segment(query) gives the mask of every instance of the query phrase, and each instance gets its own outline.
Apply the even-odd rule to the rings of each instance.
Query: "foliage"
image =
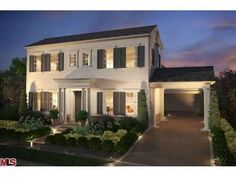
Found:
[[[37,129],[33,130],[30,130],[21,128],[9,129],[4,128],[0,128],[0,136],[2,139],[7,138],[8,140],[10,139],[19,140],[23,141],[30,140],[43,136],[47,135],[51,133],[51,129],[48,127],[44,127],[42,128]]]
[[[58,119],[59,117],[59,110],[57,109],[51,109],[49,112],[49,118],[52,119]]]
[[[236,133],[235,131],[230,124],[229,124],[227,120],[222,118],[220,122],[221,124],[221,128],[224,132],[225,137],[230,151],[235,157],[236,155]]]
[[[231,165],[233,158],[233,156],[228,148],[225,136],[223,131],[219,128],[215,127],[216,128],[212,128],[212,130],[211,130],[213,134],[212,140],[213,146],[213,151],[215,159],[218,159],[220,161],[220,165],[224,166]]]
[[[21,116],[25,116],[27,113],[27,104],[26,101],[27,103],[26,99],[27,95],[26,97],[26,92],[24,88],[21,92],[19,104],[19,115]]]
[[[146,95],[144,90],[140,90],[140,92],[138,94],[138,121],[140,122],[144,125],[145,129],[148,127],[149,116],[147,104]]]
[[[5,157],[13,157],[17,159],[20,159],[28,161],[41,163],[45,165],[58,166],[100,166],[105,164],[109,162],[108,161],[101,159],[97,159],[85,157],[83,157],[71,155],[59,153],[42,151],[33,149],[29,149],[18,147],[12,146],[0,145],[0,156]]]
[[[24,117],[25,116],[22,116],[19,121],[18,127],[27,129],[32,130],[33,130],[45,127],[44,122],[40,119],[28,116]]]
[[[50,125],[51,123],[51,121],[48,116],[45,115],[45,113],[38,111],[31,111],[27,113],[28,116],[33,117],[37,119],[39,119],[46,125]]]
[[[88,118],[88,112],[84,110],[81,110],[76,117],[76,121],[86,121]]]
[[[200,94],[198,95],[200,95],[199,100],[199,105],[200,103],[199,107],[199,111],[198,115],[200,116],[204,116],[204,103],[203,92],[204,91],[200,90]]]
[[[102,144],[100,143],[102,143],[99,137],[94,137],[90,138],[90,139],[88,143],[89,149],[90,147],[93,151],[94,150],[98,151],[102,149]]]
[[[71,134],[76,134],[80,136],[85,136],[91,133],[88,127],[87,126],[81,127],[82,126],[78,126],[74,128],[73,129],[73,130]]]
[[[214,128],[215,127],[220,127],[220,116],[219,107],[217,93],[214,89],[212,89],[210,94],[210,98],[209,113],[209,125],[210,129]]]
[[[218,78],[217,77],[216,85],[215,83],[217,89],[219,101],[219,105],[221,116],[227,119],[234,129],[236,130],[236,71],[231,70],[231,69],[228,68],[221,72]]]
[[[119,122],[120,128],[127,130],[130,130],[137,125],[137,119],[136,118],[126,117],[121,117],[118,122]]]
[[[134,143],[137,139],[138,137],[136,133],[132,132],[127,132],[121,139],[117,144],[115,147],[115,152],[123,153],[127,151],[128,151],[128,150]]]
[[[1,115],[0,119],[3,120],[16,120],[20,119],[18,117],[18,107],[16,105],[12,105],[6,104],[0,111],[0,117]]]
[[[89,122],[87,126],[89,130],[92,134],[102,134],[105,127],[104,123],[101,121],[95,120],[93,120]]]

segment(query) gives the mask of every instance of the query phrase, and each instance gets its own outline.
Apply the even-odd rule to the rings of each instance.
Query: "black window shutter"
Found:
[[[119,57],[120,61],[120,65],[119,68],[125,68],[126,66],[126,48],[119,48],[119,52],[120,56]]]
[[[145,47],[143,46],[138,46],[138,67],[144,67],[145,63]]]
[[[29,110],[32,111],[33,109],[33,92],[29,92],[28,103]]]
[[[155,51],[156,50],[152,49],[152,65],[155,65],[155,58],[156,60],[155,55]]]
[[[126,96],[125,92],[120,92],[120,103],[119,108],[120,106],[119,114],[121,115],[125,115],[126,111]]]
[[[113,92],[113,113],[114,115],[118,115],[119,113],[119,108],[120,102],[119,104],[120,101],[119,96],[119,92]]]
[[[46,66],[45,70],[47,71],[50,71],[51,67],[51,55],[50,54],[46,54],[46,65],[45,68]]]
[[[31,55],[29,61],[29,72],[33,72],[34,70],[33,71],[34,60],[34,56]]]
[[[59,71],[63,71],[64,69],[64,53],[62,52],[60,52],[59,55],[58,59],[59,57],[59,63],[58,66],[59,64],[58,69]]]
[[[104,52],[106,52],[102,49],[98,49],[100,50],[97,50],[97,69],[101,69],[104,68],[104,62],[103,64],[104,60]]]
[[[97,114],[102,114],[103,112],[103,93],[101,92],[97,92]]]
[[[158,66],[160,69],[161,65],[161,56],[159,52],[158,52],[157,56],[158,54]]]
[[[43,73],[45,66],[44,68],[45,62],[45,55],[43,53],[41,56],[41,70]]]
[[[113,51],[113,60],[114,68],[119,68],[120,64],[120,52],[119,48],[114,48]]]

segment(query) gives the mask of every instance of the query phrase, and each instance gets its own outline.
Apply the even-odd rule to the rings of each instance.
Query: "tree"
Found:
[[[140,90],[140,92],[138,94],[138,121],[142,123],[145,127],[146,128],[148,127],[149,119],[149,115],[148,111],[147,102],[146,95],[144,90]]]
[[[27,108],[26,97],[26,92],[24,88],[21,92],[19,104],[19,114],[20,116],[24,116],[27,112]]]
[[[219,128],[220,126],[220,116],[219,107],[217,94],[216,90],[212,89],[211,92],[210,97],[210,101],[209,116],[209,125],[210,129],[217,128],[215,127]]]

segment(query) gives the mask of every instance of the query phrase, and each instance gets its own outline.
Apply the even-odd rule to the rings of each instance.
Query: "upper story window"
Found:
[[[29,69],[29,71],[32,72],[37,72],[41,70],[41,55],[33,55],[35,56],[31,55],[30,58],[29,66],[30,64]]]
[[[89,66],[89,54],[85,53],[83,53],[82,60],[83,67],[84,66]]]
[[[51,57],[51,71],[58,71],[59,69],[59,55],[57,54],[52,54]]]
[[[137,65],[137,47],[129,47],[127,48],[126,49],[126,67],[129,68],[136,67]]]
[[[77,66],[77,62],[76,53],[72,53],[69,55],[69,59],[70,67],[74,67]]]
[[[84,52],[83,50],[82,57],[82,65],[85,66],[92,66],[92,50],[85,50]]]
[[[104,57],[103,60],[104,58],[103,65],[104,63],[104,68],[113,68],[113,48],[109,48],[111,49],[105,49],[104,52]]]

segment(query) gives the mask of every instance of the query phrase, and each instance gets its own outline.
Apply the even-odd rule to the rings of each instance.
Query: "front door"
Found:
[[[74,92],[75,98],[75,121],[78,114],[81,110],[81,91],[76,91]]]

